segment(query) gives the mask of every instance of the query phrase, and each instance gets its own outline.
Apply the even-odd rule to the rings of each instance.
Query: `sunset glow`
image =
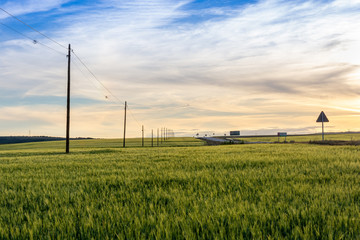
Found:
[[[72,59],[72,84],[71,135],[87,137],[122,137],[124,100],[129,103],[130,110],[128,124],[128,137],[140,137],[142,124],[148,137],[152,130],[166,126],[174,130],[177,136],[192,136],[199,132],[211,132],[222,135],[232,130],[240,130],[242,134],[275,134],[279,131],[285,131],[290,134],[319,132],[321,126],[315,122],[320,112],[324,110],[330,121],[326,126],[329,131],[360,131],[360,2],[347,0],[317,1],[283,1],[275,0],[253,1],[201,1],[181,0],[89,1],[49,0],[40,2],[30,0],[0,2],[0,7],[66,47],[70,43],[74,51],[98,78],[92,76],[77,58]],[[67,51],[0,10],[0,100],[0,135],[27,135],[30,129],[33,135],[65,136],[65,128]]]

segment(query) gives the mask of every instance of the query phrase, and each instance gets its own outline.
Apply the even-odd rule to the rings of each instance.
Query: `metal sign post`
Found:
[[[321,122],[322,124],[322,141],[324,141],[324,122],[329,122],[329,121],[324,112],[322,111],[319,116],[316,122]]]
[[[286,143],[287,132],[278,132],[278,142],[281,142],[279,141],[280,137],[285,137],[285,141]]]

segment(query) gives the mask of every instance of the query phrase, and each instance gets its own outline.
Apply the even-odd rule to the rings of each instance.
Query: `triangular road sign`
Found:
[[[319,116],[316,122],[329,122],[329,121],[324,112],[322,111]]]

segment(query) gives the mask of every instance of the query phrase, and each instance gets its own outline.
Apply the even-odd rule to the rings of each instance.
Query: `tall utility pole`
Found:
[[[126,121],[127,107],[127,102],[125,101],[124,116],[124,127],[123,142],[123,146],[125,149],[126,134]]]
[[[142,124],[142,147],[144,147],[144,127]]]
[[[71,46],[69,43],[68,50],[68,69],[67,94],[67,112],[66,129],[66,153],[69,153],[69,144],[70,126],[70,72],[71,54]]]
[[[151,145],[153,148],[153,130],[152,128],[151,137]]]
[[[163,142],[163,128],[161,128],[161,145]]]

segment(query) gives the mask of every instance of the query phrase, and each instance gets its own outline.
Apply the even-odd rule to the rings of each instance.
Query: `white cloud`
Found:
[[[52,9],[61,7],[61,5],[65,3],[71,1],[69,0],[44,0],[40,1],[36,0],[32,0],[12,1],[7,1],[5,0],[5,4],[4,2],[0,7],[4,9],[10,13],[16,16],[30,13],[41,12],[52,10]],[[10,16],[5,14],[1,14],[0,19],[6,18]]]
[[[239,122],[246,128],[253,129],[273,126],[272,121],[289,128],[295,122],[301,128],[311,128],[313,120],[310,116],[326,108],[341,116],[349,112],[342,112],[339,108],[355,109],[350,105],[358,99],[360,91],[360,59],[357,54],[360,44],[360,1],[333,1],[328,3],[313,1],[296,2],[282,1],[263,1],[224,13],[224,17],[195,23],[181,22],[182,18],[195,13],[184,10],[183,6],[190,1],[162,1],[104,1],[93,9],[88,7],[76,14],[60,19],[54,35],[61,43],[71,42],[74,49],[107,87],[122,101],[126,99],[134,107],[138,120],[154,127],[162,121],[171,122],[180,128],[222,128],[233,127]],[[65,95],[63,83],[66,72],[66,59],[48,53],[39,55],[39,50],[13,42],[7,42],[5,55],[9,62],[5,65],[7,76],[12,79],[7,88],[17,86],[26,95]],[[85,77],[73,65],[73,94],[100,100],[109,95],[87,72]],[[60,0],[43,5],[43,9],[61,6]],[[291,122],[281,120],[288,114],[297,120]],[[218,15],[227,9],[213,9]],[[96,115],[96,111],[89,107],[88,112]],[[17,68],[10,67],[18,60]],[[35,86],[28,83],[34,80]],[[346,128],[339,125],[338,129]],[[94,120],[94,124],[101,123]]]

